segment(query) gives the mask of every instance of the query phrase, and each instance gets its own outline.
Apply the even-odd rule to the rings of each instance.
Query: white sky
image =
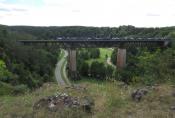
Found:
[[[86,26],[100,26],[98,27],[104,26],[117,27],[121,25],[132,25],[138,27],[156,27],[175,26],[175,0],[10,0],[0,0],[0,24],[11,25],[22,25],[45,26],[73,26],[77,25]]]

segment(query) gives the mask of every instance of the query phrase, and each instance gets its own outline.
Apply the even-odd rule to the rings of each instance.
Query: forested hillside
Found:
[[[114,28],[106,27],[90,27],[76,26],[58,27],[41,27],[23,26],[15,26],[11,27],[8,27],[10,30],[19,32],[23,33],[27,33],[37,37],[38,38],[47,39],[49,38],[54,39],[57,37],[167,37],[169,36],[171,32],[175,31],[175,27],[156,28],[137,28],[133,26],[121,26],[117,28],[113,27]]]
[[[27,89],[34,89],[40,86],[45,82],[54,81],[53,77],[54,77],[53,69],[54,70],[57,59],[59,53],[59,49],[52,48],[48,47],[42,47],[23,46],[16,42],[18,40],[37,39],[37,36],[21,32],[13,32],[8,29],[7,26],[0,26],[0,94],[6,94],[18,92],[23,92]]]
[[[40,46],[39,47],[25,46],[21,45],[16,42],[17,40],[48,39],[55,39],[58,37],[162,37],[171,38],[173,41],[175,37],[175,27],[155,28],[137,28],[133,26],[121,26],[117,28],[101,27],[85,27],[81,26],[59,27],[42,27],[20,26],[0,26],[0,79],[1,85],[12,88],[15,87],[18,89],[33,89],[42,85],[44,82],[53,81],[53,70],[57,61],[57,58],[59,54],[59,49],[55,48]],[[113,78],[117,80],[121,80],[127,83],[133,82],[135,83],[139,82],[147,84],[169,80],[174,81],[173,79],[175,71],[175,54],[174,43],[167,49],[143,48],[131,48],[127,50],[127,66],[125,71],[120,72],[120,70],[115,71],[110,67],[106,67],[100,62],[94,62],[90,65],[87,64],[87,60],[91,58],[99,58],[99,49],[94,49],[82,50],[79,52],[78,63],[78,69],[81,76],[85,76],[88,77],[90,73],[94,78]],[[111,57],[113,64],[117,63],[116,62],[116,48]],[[2,94],[5,92],[0,92]]]

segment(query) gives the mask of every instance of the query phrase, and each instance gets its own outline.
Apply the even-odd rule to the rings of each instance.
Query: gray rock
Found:
[[[83,110],[89,113],[93,112],[92,111],[92,109],[94,105],[94,100],[88,97],[84,97],[82,100],[80,105],[82,106]]]
[[[175,110],[175,106],[171,106],[170,108],[171,110]]]
[[[174,93],[173,91],[172,96],[175,97],[175,92]]]
[[[34,104],[33,109],[36,110],[41,109],[39,108],[47,107],[48,103],[47,98],[43,98],[41,99],[37,102]]]
[[[148,89],[144,88],[145,89],[138,89],[134,91],[131,95],[132,99],[137,102],[141,101],[141,100],[143,97],[144,96],[148,93]]]
[[[92,106],[94,106],[94,101],[89,97],[80,98],[76,97],[69,96],[69,95],[65,93],[61,93],[54,96],[48,96],[50,97],[40,99],[39,101],[34,104],[33,108],[34,112],[37,110],[41,109],[42,108],[46,108],[50,111],[56,112],[56,111],[60,110],[64,110],[64,108],[82,108],[82,110],[89,113],[92,112]]]

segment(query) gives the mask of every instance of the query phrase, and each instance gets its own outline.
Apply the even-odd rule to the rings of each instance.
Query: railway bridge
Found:
[[[126,63],[126,51],[128,47],[155,47],[164,48],[170,45],[171,44],[171,40],[170,39],[162,38],[120,38],[116,37],[112,38],[98,38],[80,37],[58,37],[57,39],[53,40],[23,40],[17,41],[25,45],[42,45],[40,44],[49,45],[55,45],[59,47],[59,48],[63,48],[67,50],[68,50],[68,59],[69,75],[74,78],[75,77],[77,76],[76,57],[76,52],[77,48],[98,48],[96,47],[103,48],[118,48],[117,58],[116,56],[117,61],[116,66],[121,69],[125,67]]]

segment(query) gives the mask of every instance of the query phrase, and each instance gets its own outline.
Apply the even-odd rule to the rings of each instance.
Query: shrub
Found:
[[[4,95],[8,95],[12,94],[13,90],[13,87],[11,85],[0,81],[0,96]]]
[[[100,79],[105,79],[106,77],[106,68],[104,64],[97,61],[93,61],[95,62],[92,62],[90,69],[91,74],[92,76],[97,78]]]
[[[89,72],[89,64],[85,62],[83,62],[80,66],[79,73],[80,71],[80,75],[84,76],[88,76]]]
[[[16,86],[15,86],[13,90],[13,94],[16,95],[23,94],[29,90],[27,86],[23,84],[20,85]]]

